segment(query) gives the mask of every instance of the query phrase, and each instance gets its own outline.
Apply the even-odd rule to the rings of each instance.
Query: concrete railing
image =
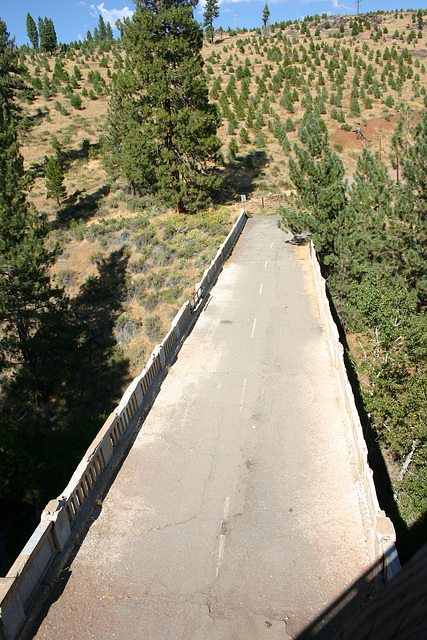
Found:
[[[393,524],[380,507],[373,478],[373,472],[368,463],[368,451],[354,397],[353,391],[349,381],[344,361],[344,350],[339,338],[338,330],[331,313],[329,302],[326,292],[326,284],[321,272],[314,247],[311,242],[310,247],[310,255],[320,313],[326,330],[328,347],[339,378],[342,410],[348,427],[348,435],[358,474],[362,479],[368,507],[369,515],[368,521],[365,525],[365,531],[370,557],[372,564],[383,558],[384,576],[386,581],[400,570],[400,563],[395,545],[396,536]]]
[[[157,345],[142,372],[128,387],[116,409],[112,412],[89,447],[62,494],[48,504],[42,514],[40,523],[5,577],[0,579],[0,640],[15,640],[20,634],[30,613],[35,610],[63,566],[79,535],[86,525],[97,499],[101,494],[130,442],[140,417],[159,385],[167,367],[190,329],[203,299],[235,244],[246,222],[246,215],[242,213],[195,288],[191,301],[185,303],[173,320],[171,328],[161,343]]]

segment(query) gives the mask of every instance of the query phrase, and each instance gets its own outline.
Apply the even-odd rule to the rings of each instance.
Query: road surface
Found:
[[[317,308],[306,249],[293,247],[273,217],[250,218],[228,263],[224,268],[196,325],[186,341],[105,500],[67,572],[62,577],[50,608],[33,636],[39,640],[146,640],[247,640],[295,638],[370,567],[362,522],[366,512],[361,487],[355,476],[339,409],[337,383]],[[355,608],[368,598],[369,586],[359,594]]]

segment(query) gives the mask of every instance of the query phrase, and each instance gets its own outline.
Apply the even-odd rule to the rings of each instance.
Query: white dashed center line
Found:
[[[254,319],[252,330],[251,337],[252,339],[254,336],[256,325],[256,319]]]
[[[228,518],[229,513],[230,501],[230,497],[226,497],[224,508],[224,520]],[[245,382],[246,384],[246,379]]]
[[[221,523],[221,532],[219,541],[219,545],[218,558],[216,570],[216,577],[218,577],[220,569],[223,563],[223,560],[225,548],[226,535],[225,534],[226,526],[226,522],[228,517],[230,504],[230,497],[227,497],[225,501],[224,510],[224,517]]]

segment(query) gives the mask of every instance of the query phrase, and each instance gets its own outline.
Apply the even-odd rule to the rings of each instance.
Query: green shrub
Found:
[[[267,148],[266,147],[266,141],[265,136],[263,132],[260,132],[257,136],[255,143],[256,148],[261,149]]]
[[[82,107],[82,103],[80,95],[77,93],[72,95],[70,100],[71,106],[77,110],[80,110]]]
[[[240,130],[239,137],[242,144],[249,144],[250,142],[250,140],[248,132],[245,127]]]
[[[232,161],[236,159],[236,156],[239,150],[238,147],[236,140],[233,137],[230,141],[229,145],[228,158]]]
[[[145,320],[144,326],[146,334],[149,338],[153,340],[157,340],[161,339],[162,335],[162,327],[160,317],[157,315],[148,316]]]

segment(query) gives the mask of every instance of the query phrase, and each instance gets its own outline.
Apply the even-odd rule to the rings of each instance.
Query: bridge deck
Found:
[[[336,380],[316,306],[308,259],[286,241],[288,237],[277,229],[276,218],[250,218],[240,240],[211,293],[210,301],[187,339],[102,506],[69,569],[63,576],[48,612],[35,634],[36,639],[205,640],[294,638],[368,569],[369,563],[363,528],[364,507],[361,488],[356,480],[340,414]],[[366,599],[372,584],[362,588],[353,604],[357,609]]]

